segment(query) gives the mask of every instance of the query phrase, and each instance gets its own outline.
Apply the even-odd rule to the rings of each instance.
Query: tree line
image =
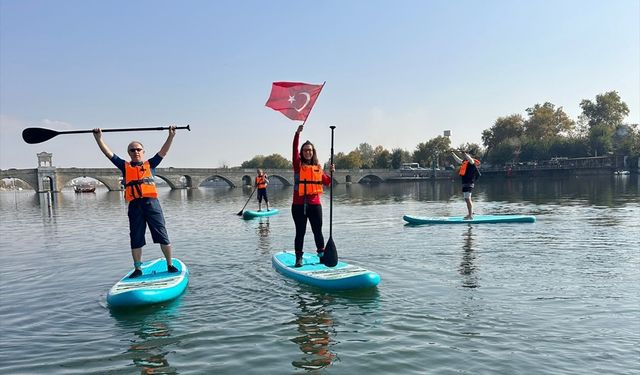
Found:
[[[576,120],[570,118],[561,107],[549,102],[535,105],[525,110],[526,116],[515,114],[499,117],[490,128],[482,131],[482,146],[474,143],[461,144],[455,149],[466,151],[485,162],[495,165],[518,162],[530,162],[546,160],[556,157],[581,157],[611,155],[630,156],[634,164],[640,156],[640,130],[637,124],[624,123],[630,111],[616,91],[610,91],[596,96],[595,100],[584,99],[580,103],[582,112]],[[449,137],[437,136],[417,145],[412,152],[399,148],[388,150],[380,145],[373,147],[365,141],[349,153],[339,152],[333,157],[337,169],[398,169],[404,163],[417,163],[425,167],[443,167],[451,164],[451,146]],[[248,168],[283,169],[291,168],[291,161],[278,154],[267,156],[259,155],[242,163],[241,167]]]

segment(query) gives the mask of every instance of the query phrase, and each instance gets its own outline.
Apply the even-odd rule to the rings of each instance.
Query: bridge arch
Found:
[[[110,190],[122,190],[118,188],[113,189],[108,185],[112,182],[106,179],[96,176],[86,175],[80,174],[76,175],[66,174],[58,174],[58,190],[62,190],[62,188],[75,179],[80,177],[85,178],[91,178],[96,180],[105,185]]]
[[[236,184],[235,184],[229,179],[225,177],[218,174],[207,177],[207,178],[202,180],[198,185],[199,187],[200,183],[201,183],[208,180],[220,180],[224,182],[230,186],[231,188],[236,187]]]
[[[357,183],[362,184],[375,184],[384,182],[384,180],[380,177],[376,175],[372,174],[368,174],[363,176],[357,181]]]
[[[37,187],[38,187],[37,181],[33,181],[30,179],[19,176],[8,175],[5,175],[1,176],[1,179],[10,179],[22,181],[24,183],[31,189],[37,192],[38,191]]]
[[[275,180],[280,181],[282,185],[287,186],[292,186],[293,184],[284,177],[276,174],[272,175],[269,175],[269,178],[272,182],[275,178]]]
[[[167,183],[167,184],[172,190],[177,189],[177,185],[174,181],[167,177],[160,175],[156,174],[154,177],[162,180]],[[187,187],[191,180],[188,176],[184,176]]]

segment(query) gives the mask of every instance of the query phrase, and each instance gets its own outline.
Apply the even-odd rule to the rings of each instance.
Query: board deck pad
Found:
[[[280,273],[297,281],[325,289],[340,290],[374,287],[380,282],[380,276],[376,273],[359,266],[339,261],[335,267],[328,267],[320,263],[319,259],[316,254],[303,254],[303,267],[294,267],[295,263],[295,254],[292,252],[280,252],[273,255],[272,260],[275,269]]]
[[[403,219],[410,224],[468,224],[491,223],[532,223],[536,221],[535,216],[527,215],[476,215],[471,219],[465,220],[463,216],[441,217],[424,217],[409,215],[404,215]]]
[[[173,258],[173,265],[180,271],[175,273],[168,273],[166,259],[162,258],[158,259],[143,263],[141,267],[143,274],[135,278],[129,278],[134,269],[131,270],[110,289],[107,295],[107,303],[112,307],[132,307],[164,302],[175,298],[182,294],[186,288],[189,280],[189,272],[187,266],[177,258]]]

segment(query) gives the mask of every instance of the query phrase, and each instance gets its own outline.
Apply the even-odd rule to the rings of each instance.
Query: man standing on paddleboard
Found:
[[[257,169],[257,175],[255,179],[255,187],[257,190],[258,196],[257,194],[258,206],[258,211],[261,211],[262,200],[264,199],[266,206],[268,212],[270,210],[269,205],[267,194],[267,186],[269,182],[267,174],[261,169]]]
[[[463,152],[465,160],[461,159],[456,153],[452,151],[453,157],[458,164],[460,164],[460,168],[458,171],[459,176],[461,176],[462,188],[463,196],[467,206],[468,211],[468,215],[463,218],[466,220],[473,220],[473,210],[472,193],[475,181],[479,178],[480,174],[478,167],[480,165],[480,161],[474,158],[466,152]]]
[[[125,199],[129,202],[128,211],[130,230],[131,249],[135,270],[129,277],[134,278],[142,275],[141,267],[142,263],[142,247],[146,244],[145,237],[146,227],[148,226],[154,243],[159,243],[168,265],[168,272],[174,273],[179,271],[172,263],[172,249],[165,225],[163,213],[157,195],[157,190],[154,181],[155,169],[167,154],[169,150],[176,132],[176,126],[170,126],[168,137],[159,152],[149,160],[144,160],[144,148],[141,142],[133,141],[127,146],[130,162],[126,162],[111,151],[102,138],[102,130],[98,128],[93,129],[94,136],[99,147],[104,154],[123,174],[123,181],[125,185]]]

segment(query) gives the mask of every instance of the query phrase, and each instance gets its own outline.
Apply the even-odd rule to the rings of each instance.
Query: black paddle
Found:
[[[31,144],[35,144],[44,142],[58,135],[63,134],[93,133],[93,130],[81,130],[59,131],[43,128],[27,128],[22,131],[22,136],[25,142]],[[111,129],[102,129],[102,132],[116,132],[139,131],[162,130],[166,130],[170,127],[149,127],[145,128],[133,128]],[[189,125],[181,127],[176,127],[176,129],[186,129],[190,131]]]
[[[328,267],[335,267],[338,262],[338,256],[335,244],[332,237],[332,217],[333,185],[333,170],[331,170],[330,175],[331,179],[330,192],[330,231],[329,238],[327,242],[324,250],[324,254],[322,258],[322,263]],[[331,130],[331,159],[330,164],[333,165],[334,153],[334,132],[335,126],[330,126]]]
[[[251,193],[247,201],[241,210],[237,214],[238,216],[242,216],[245,208],[251,199],[252,196],[256,190],[257,186],[256,186]]]

